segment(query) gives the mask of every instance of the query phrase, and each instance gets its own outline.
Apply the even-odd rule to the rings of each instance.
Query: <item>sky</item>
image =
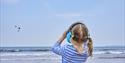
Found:
[[[94,46],[125,46],[125,1],[123,0],[0,0],[0,46],[5,47],[16,47],[20,46],[29,47],[35,46],[33,47],[51,46],[55,43],[65,30],[67,30],[70,25],[75,22],[78,21],[85,23],[89,30],[89,32],[93,41]],[[18,27],[20,27],[21,28],[18,33]],[[63,41],[66,42],[66,40]],[[17,27],[14,26],[16,25]]]

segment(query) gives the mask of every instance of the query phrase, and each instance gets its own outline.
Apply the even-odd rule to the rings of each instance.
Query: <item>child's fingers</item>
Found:
[[[66,37],[67,31],[64,31],[63,36],[64,37]]]

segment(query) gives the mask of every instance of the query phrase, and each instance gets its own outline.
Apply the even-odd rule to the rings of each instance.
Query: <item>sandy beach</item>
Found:
[[[51,52],[46,52],[42,53],[40,51],[38,55],[38,53],[36,54],[37,53],[32,53],[28,54],[30,53],[24,54],[22,56],[22,53],[16,53],[16,55],[12,53],[13,54],[7,54],[9,53],[5,54],[7,53],[2,54],[1,52],[0,59],[0,63],[61,63],[61,56],[59,56]],[[94,54],[93,57],[89,57],[86,63],[124,63],[125,61],[125,54]]]

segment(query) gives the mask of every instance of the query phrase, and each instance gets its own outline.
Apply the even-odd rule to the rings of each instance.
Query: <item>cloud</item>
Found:
[[[21,0],[1,0],[0,2],[4,4],[15,4],[19,2]]]
[[[61,13],[59,14],[55,14],[56,17],[68,18],[81,17],[82,15],[78,13]]]
[[[49,2],[44,2],[43,5],[45,8],[49,9],[50,7]]]

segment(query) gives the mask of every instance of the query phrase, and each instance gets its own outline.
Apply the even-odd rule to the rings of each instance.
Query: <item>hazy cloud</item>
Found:
[[[77,13],[62,13],[58,14],[55,14],[56,17],[69,18],[78,17],[83,16],[81,14]]]
[[[0,2],[6,4],[15,4],[19,2],[21,0],[1,0]]]

